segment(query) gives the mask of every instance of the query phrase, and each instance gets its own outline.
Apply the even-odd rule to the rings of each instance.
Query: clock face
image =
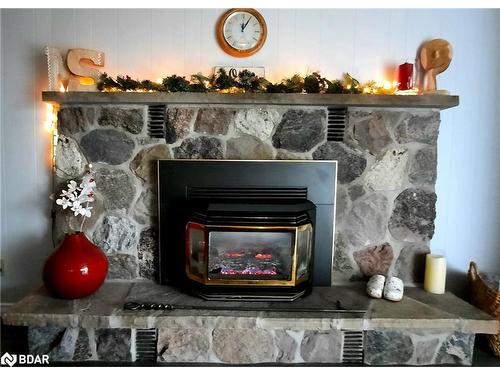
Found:
[[[217,37],[220,45],[225,52],[236,57],[247,57],[257,52],[263,45],[265,41],[267,33],[266,24],[261,14],[254,9],[246,8],[232,9],[226,12],[219,21],[217,28]]]
[[[262,29],[260,24],[256,17],[247,12],[235,12],[228,17],[224,23],[223,32],[224,38],[229,45],[235,49],[242,51],[249,50],[255,47],[258,43],[262,34]]]

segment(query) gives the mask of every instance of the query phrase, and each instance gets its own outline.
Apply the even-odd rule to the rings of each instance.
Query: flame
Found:
[[[60,85],[59,91],[62,92],[66,92],[66,90],[62,82]]]

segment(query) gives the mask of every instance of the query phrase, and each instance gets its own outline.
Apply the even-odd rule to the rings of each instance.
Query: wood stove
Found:
[[[330,285],[333,239],[336,163],[321,161],[256,161],[160,160],[158,166],[159,170],[160,250],[160,282],[176,284],[206,299],[275,300],[293,300],[307,293],[313,285]]]

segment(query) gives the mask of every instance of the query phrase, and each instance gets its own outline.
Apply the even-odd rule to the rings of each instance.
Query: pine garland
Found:
[[[147,80],[140,81],[133,79],[129,76],[118,76],[115,80],[105,73],[101,75],[97,85],[99,91],[107,92],[134,91],[185,92],[207,92],[230,93],[246,92],[261,93],[310,93],[333,94],[357,94],[361,93],[378,94],[392,94],[396,89],[395,85],[390,89],[384,89],[371,81],[363,85],[349,74],[345,73],[343,79],[329,80],[323,77],[319,73],[315,72],[303,78],[297,74],[278,83],[272,83],[248,70],[243,70],[234,78],[227,74],[227,72],[222,68],[208,78],[200,73],[191,75],[190,80],[174,74],[163,79],[161,84]]]

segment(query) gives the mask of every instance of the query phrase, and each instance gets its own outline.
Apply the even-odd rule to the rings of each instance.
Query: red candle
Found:
[[[399,84],[398,89],[401,90],[407,90],[412,88],[413,66],[413,64],[409,63],[405,63],[398,66],[398,80]]]

